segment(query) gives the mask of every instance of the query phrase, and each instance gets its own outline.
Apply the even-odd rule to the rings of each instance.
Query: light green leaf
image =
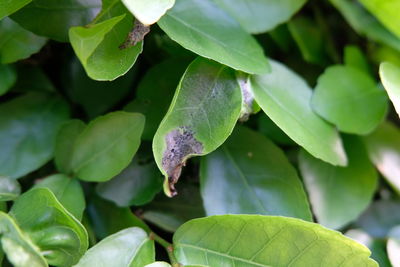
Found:
[[[14,62],[23,59],[27,58],[33,54],[37,52],[44,46],[46,42],[46,38],[40,37],[26,30],[10,19],[9,18],[5,18],[0,21],[0,63],[5,64]]]
[[[180,227],[174,236],[174,253],[180,264],[195,264],[211,266],[223,266],[230,267],[237,266],[256,267],[271,266],[281,267],[286,266],[327,266],[331,267],[378,266],[376,262],[369,258],[371,253],[366,247],[344,236],[338,232],[330,230],[319,225],[292,218],[254,215],[224,215],[192,220]]]
[[[121,0],[128,9],[139,21],[145,25],[150,25],[156,23],[166,12],[168,10],[175,4],[175,0]]]
[[[210,0],[176,0],[174,7],[170,10],[159,20],[158,24],[167,34],[172,39],[187,49],[202,56],[216,61],[238,70],[253,74],[255,73],[260,74],[267,73],[269,70],[268,60],[263,54],[262,48],[253,37],[245,32],[237,22]]]
[[[371,70],[369,64],[365,55],[358,46],[352,45],[347,45],[344,50],[344,64],[351,67],[356,68],[360,70],[365,72],[367,74],[371,74]]]
[[[62,174],[56,174],[45,178],[35,185],[34,188],[46,188],[53,192],[58,200],[64,207],[67,210],[76,218],[80,221],[82,219],[83,211],[85,208],[85,199],[82,188],[78,180],[74,179]]]
[[[68,31],[70,27],[88,24],[95,16],[99,12],[101,5],[101,0],[96,0],[32,0],[32,2],[12,15],[11,18],[26,29],[40,36],[45,36],[60,42],[68,42]]]
[[[389,238],[387,242],[387,250],[388,256],[393,267],[400,267],[400,226],[395,226],[389,233]]]
[[[33,0],[2,0],[0,3],[0,20],[7,16],[8,16],[15,12],[32,1]]]
[[[388,121],[382,124],[371,134],[365,137],[364,140],[371,160],[375,166],[397,193],[400,195],[400,130],[393,124]]]
[[[333,166],[324,162],[314,158],[306,152],[302,151],[299,158],[300,168],[310,199],[311,204],[318,222],[328,228],[337,229],[341,228],[358,217],[368,206],[372,199],[377,186],[378,176],[376,171],[368,158],[368,155],[361,140],[355,136],[345,136],[344,141],[349,162],[347,167],[341,167]]]
[[[380,65],[380,69],[379,72],[382,83],[387,92],[389,97],[393,104],[399,116],[400,116],[400,68],[393,64],[389,62],[385,62]]]
[[[19,196],[21,192],[21,188],[19,183],[14,179],[12,179],[8,177],[0,176],[0,201],[8,201],[13,200]]]
[[[147,265],[144,267],[171,267],[171,265],[170,264],[166,262],[162,262],[158,261],[159,262],[155,262]]]
[[[144,116],[138,113],[131,113],[120,111],[116,111],[100,117],[90,122],[86,128],[76,137],[72,154],[71,163],[71,171],[79,178],[86,181],[98,181],[103,182],[108,180],[115,176],[128,166],[140,145],[140,137],[142,133],[145,119]]]
[[[214,152],[202,158],[200,172],[202,197],[207,215],[230,214],[250,214],[277,215],[295,217],[305,220],[312,221],[312,216],[304,189],[295,169],[290,163],[282,151],[269,140],[260,134],[243,127],[238,127],[222,147]],[[225,190],[221,195],[221,188]]]
[[[39,250],[32,242],[20,229],[16,223],[14,219],[7,214],[0,211],[0,229],[2,250],[4,251],[7,256],[8,260],[16,267],[47,267],[48,265],[45,259],[41,254]]]
[[[367,134],[373,131],[384,118],[387,111],[387,96],[384,90],[380,89],[376,84],[374,80],[364,72],[358,69],[348,66],[337,65],[327,68],[319,78],[312,99],[312,107],[317,113],[328,121],[336,125],[340,131],[356,134]]]
[[[61,123],[65,121],[68,117],[68,108],[65,102],[57,96],[41,93],[29,93],[11,100],[0,105],[0,175],[8,176],[12,178],[18,178],[27,174],[45,164],[53,155],[55,137]]]
[[[98,243],[88,251],[74,267],[112,266],[125,267],[142,267],[154,261],[155,256],[154,245],[154,241],[149,239],[149,238],[145,231],[137,227],[128,228],[109,236]]]
[[[77,56],[81,62],[89,77],[95,80],[113,80],[127,73],[135,62],[139,54],[142,53],[143,41],[133,46],[122,48],[121,46],[127,38],[128,34],[133,28],[133,18],[119,0],[103,0],[103,7],[102,11],[90,25],[74,27],[69,30],[69,38],[72,46]]]
[[[17,74],[15,70],[12,66],[6,65],[1,65],[0,63],[0,96],[5,94],[15,83],[17,79]]]
[[[208,154],[222,144],[231,133],[240,115],[242,98],[241,91],[233,70],[210,60],[199,58],[190,64],[177,88],[175,95],[168,112],[161,123],[153,139],[153,152],[157,165],[165,177],[164,190],[167,195],[172,196],[176,194],[174,184],[178,181],[182,167],[189,157]]]
[[[256,34],[265,32],[273,29],[278,25],[287,21],[306,3],[306,0],[236,0],[234,4],[229,0],[214,0],[219,6],[225,10],[236,19],[247,32]]]
[[[313,112],[310,106],[310,102],[312,94],[312,90],[301,77],[296,74],[280,63],[272,61],[272,73],[260,76],[254,76],[251,80],[254,95],[256,100],[263,110],[271,119],[278,126],[293,140],[314,156],[335,165],[346,165],[346,156],[339,136],[336,130]]]
[[[35,188],[21,195],[15,202],[10,212],[10,214],[15,220],[21,229],[32,241],[40,250],[42,254],[50,265],[63,266],[71,266],[77,262],[87,249],[88,245],[88,237],[85,229],[78,220],[73,217],[59,202],[51,191],[45,188]]]

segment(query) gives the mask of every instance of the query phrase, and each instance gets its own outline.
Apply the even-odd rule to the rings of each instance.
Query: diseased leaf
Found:
[[[168,10],[174,5],[175,1],[176,0],[121,0],[124,4],[133,15],[141,22],[145,25],[150,25],[156,23],[166,12]]]
[[[387,250],[388,256],[393,267],[399,267],[400,265],[400,226],[395,226],[389,233],[389,238],[387,242]]]
[[[353,136],[345,136],[344,142],[349,161],[347,167],[340,167],[334,166],[314,158],[303,150],[300,154],[299,162],[301,172],[307,190],[309,194],[311,204],[318,222],[328,228],[337,229],[341,228],[357,218],[368,206],[372,199],[377,186],[378,176],[376,171],[368,158],[368,155],[359,137]]]
[[[231,69],[212,61],[201,58],[198,58],[190,64],[177,88],[174,98],[168,111],[160,125],[153,139],[153,152],[157,165],[165,177],[164,190],[169,197],[176,194],[174,184],[178,181],[182,168],[189,157],[208,154],[222,144],[231,133],[239,117],[241,108],[241,92],[234,73]]]
[[[400,68],[393,64],[389,62],[385,62],[380,65],[380,69],[379,72],[382,83],[387,92],[389,97],[395,108],[399,116],[400,116]]]
[[[21,188],[19,183],[14,179],[12,179],[8,177],[0,176],[0,201],[8,201],[13,200],[19,196],[21,192]]]
[[[0,175],[8,176],[12,178],[18,178],[23,176],[40,167],[53,157],[55,137],[61,123],[65,121],[68,117],[68,108],[65,102],[57,96],[41,93],[29,93],[13,99],[0,105],[0,148]]]
[[[240,25],[223,10],[219,8],[210,0],[176,0],[174,7],[167,12],[159,21],[158,24],[161,28],[172,39],[187,49],[199,55],[216,61],[238,70],[248,73],[255,74],[253,73],[261,74],[269,72],[268,60],[263,54],[262,49],[254,38],[243,30]]]
[[[339,233],[325,228],[317,224],[306,222],[298,219],[281,217],[253,215],[222,215],[193,220],[180,227],[174,236],[174,253],[179,262],[183,264],[194,264],[210,266],[256,266],[260,267],[265,266],[327,266],[331,267],[378,266],[376,262],[368,257],[372,254],[366,247],[346,237]]]
[[[251,78],[252,87],[256,101],[275,124],[279,126],[290,138],[301,146],[314,156],[335,165],[346,165],[346,156],[339,136],[335,129],[323,120],[312,111],[310,104],[312,93],[311,89],[302,78],[278,62],[272,61],[272,73],[268,74],[255,76]]]
[[[312,98],[312,107],[317,113],[328,121],[336,125],[340,131],[356,134],[367,134],[373,131],[384,118],[387,111],[387,97],[385,92],[378,87],[372,78],[360,70],[349,66],[335,65],[326,69],[324,73],[320,76]]]
[[[269,140],[260,134],[243,127],[238,127],[222,147],[202,159],[200,172],[202,197],[207,215],[244,214],[279,215],[299,218],[305,220],[312,221],[312,216],[304,189],[294,167],[290,164],[283,152]],[[221,188],[225,190],[221,195]]]
[[[154,241],[150,239],[145,231],[137,227],[134,227],[125,229],[105,238],[90,249],[86,253],[74,267],[112,266],[125,267],[141,267],[147,265],[155,260]]]
[[[15,70],[12,66],[6,65],[1,65],[0,63],[0,96],[6,93],[15,83],[17,79],[17,74]]]
[[[32,1],[33,0],[2,0],[0,3],[0,20],[7,16],[8,16],[15,12]]]

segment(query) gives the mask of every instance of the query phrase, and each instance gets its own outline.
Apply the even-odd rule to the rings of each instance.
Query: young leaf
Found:
[[[378,87],[372,78],[360,70],[349,66],[337,65],[327,68],[323,74],[318,78],[318,82],[313,95],[312,102],[313,109],[321,116],[338,127],[339,130],[347,133],[360,134],[367,134],[373,131],[384,118],[387,110],[387,96],[385,92]]]
[[[57,96],[41,93],[29,93],[13,99],[0,105],[0,148],[0,174],[14,178],[18,178],[27,174],[45,164],[53,156],[55,137],[61,123],[65,121],[68,117],[68,108],[65,102]]]
[[[14,179],[12,179],[8,177],[0,176],[0,202],[13,200],[19,196],[21,192],[21,188],[19,183]]]
[[[261,74],[269,72],[268,60],[264,55],[262,49],[254,38],[245,32],[237,22],[210,0],[176,0],[174,7],[170,10],[159,20],[158,24],[167,34],[172,39],[187,49],[195,53],[241,71],[252,74],[256,73]]]
[[[1,20],[5,17],[10,15],[18,10],[32,1],[33,0],[4,0],[0,2],[0,20]]]
[[[346,156],[339,136],[335,129],[323,120],[312,111],[310,104],[312,93],[311,89],[302,78],[278,62],[272,61],[272,73],[261,76],[259,75],[252,77],[251,81],[254,94],[256,100],[266,114],[293,140],[314,156],[335,165],[346,165]]]
[[[127,8],[139,21],[145,25],[150,25],[155,23],[175,4],[175,0],[121,0]]]
[[[350,239],[335,231],[330,230],[319,225],[292,218],[254,215],[223,215],[192,220],[180,227],[174,236],[174,253],[180,264],[194,264],[210,266],[255,266],[316,266],[320,265],[332,267],[378,266],[376,262],[368,257],[372,254],[366,247]]]
[[[168,111],[160,125],[153,139],[153,152],[157,165],[165,177],[164,190],[169,197],[176,194],[174,184],[178,181],[182,168],[189,157],[208,154],[214,150],[223,143],[232,131],[240,114],[242,98],[240,88],[236,80],[234,71],[224,66],[209,60],[198,58],[190,64],[177,88],[174,98]]]
[[[400,116],[400,68],[393,64],[389,62],[385,62],[380,65],[380,67],[379,72],[382,83],[388,94],[390,99],[392,102],[399,116]]]
[[[344,226],[358,217],[368,206],[371,201],[377,186],[378,176],[374,168],[369,159],[362,142],[358,137],[352,136],[347,136],[344,139],[349,162],[347,167],[341,167],[333,166],[324,162],[314,158],[306,152],[302,151],[299,158],[300,164],[300,168],[310,199],[315,215],[319,223],[329,228],[338,229]]]
[[[71,170],[77,177],[85,181],[96,181],[103,182],[110,179],[119,173],[128,166],[140,145],[140,137],[142,133],[145,119],[144,116],[138,113],[131,113],[120,111],[116,111],[100,117],[90,122],[86,128],[76,137],[72,154],[71,163]]]
[[[265,32],[273,29],[278,25],[287,21],[306,3],[306,0],[236,0],[234,4],[229,0],[214,0],[219,6],[225,10],[236,19],[247,32],[256,34]]]
[[[145,231],[137,227],[134,227],[125,229],[105,238],[90,249],[86,253],[74,267],[112,266],[125,267],[141,267],[153,262],[155,261],[154,241],[150,239]]]
[[[389,238],[387,242],[387,250],[388,256],[393,267],[400,267],[400,226],[395,226],[389,233]]]
[[[59,0],[55,1],[51,0],[32,0],[31,3],[12,15],[11,18],[26,29],[40,36],[45,36],[60,42],[68,42],[68,31],[71,26],[85,25],[91,21],[98,12],[101,6],[101,0],[87,0],[83,1],[69,0]]]
[[[44,46],[46,42],[46,38],[40,37],[26,30],[10,19],[9,18],[5,18],[0,21],[0,63],[5,64],[14,62],[23,59],[27,58],[33,54],[37,52]]]
[[[222,147],[202,159],[200,172],[202,197],[207,215],[230,214],[250,214],[277,215],[295,217],[305,220],[312,221],[312,216],[304,189],[294,167],[290,163],[282,151],[270,141],[260,134],[243,127],[238,127]],[[221,195],[221,188],[225,190]]]
[[[103,0],[103,6],[102,11],[90,25],[74,27],[69,30],[69,38],[72,46],[76,54],[86,71],[89,77],[95,80],[113,80],[127,73],[135,62],[139,54],[142,52],[143,42],[134,45],[129,47],[121,47],[133,27],[133,18],[119,0],[115,0],[109,1]]]
[[[15,83],[17,79],[17,74],[15,70],[12,66],[6,65],[1,65],[0,63],[0,96],[6,93]]]
[[[62,174],[56,174],[45,178],[35,185],[34,188],[46,188],[53,192],[58,200],[64,207],[67,210],[77,219],[81,221],[84,209],[85,209],[85,200],[82,188],[78,180],[74,179]]]
[[[378,127],[373,133],[369,135],[364,138],[365,143],[371,160],[379,171],[398,194],[400,194],[400,130],[396,126],[389,122],[385,122]]]
[[[36,246],[40,249],[41,253],[50,265],[63,266],[70,266],[76,263],[85,252],[88,246],[88,237],[85,229],[78,220],[73,217],[59,202],[51,191],[45,188],[35,188],[21,195],[15,202],[10,212],[10,216],[13,217],[23,232],[25,232]]]

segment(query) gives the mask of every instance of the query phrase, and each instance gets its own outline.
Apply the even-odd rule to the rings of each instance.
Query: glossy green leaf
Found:
[[[389,233],[389,238],[387,242],[387,250],[388,256],[393,267],[399,267],[400,265],[400,226],[395,226]]]
[[[261,76],[254,76],[251,81],[254,94],[256,100],[263,110],[271,119],[278,126],[293,140],[314,156],[335,165],[346,165],[346,156],[339,136],[335,129],[323,120],[313,112],[310,106],[310,102],[312,95],[312,90],[302,78],[278,62],[272,61],[272,73]]]
[[[139,54],[142,52],[143,42],[140,42],[136,45],[123,48],[121,46],[127,38],[128,34],[133,29],[133,17],[119,0],[103,0],[103,7],[101,12],[91,24],[87,26],[82,26],[74,27],[69,30],[69,38],[72,46],[76,54],[86,71],[89,77],[96,80],[113,80],[127,73],[135,62]]]
[[[11,66],[5,65],[1,65],[0,63],[0,96],[6,93],[15,83],[17,79],[17,75],[15,69]]]
[[[224,215],[192,220],[180,227],[174,236],[174,253],[180,263],[185,264],[196,264],[210,266],[260,266],[327,266],[331,267],[378,266],[376,262],[369,258],[370,252],[367,248],[337,232],[327,229],[319,225],[292,218],[254,215]]]
[[[29,173],[45,164],[53,155],[55,137],[61,123],[68,118],[68,108],[65,102],[58,97],[53,95],[40,93],[29,93],[11,100],[0,105],[0,147],[2,148],[0,152],[0,175],[4,175],[13,178],[18,178]]]
[[[77,262],[87,249],[88,245],[88,237],[85,229],[78,220],[73,217],[60,203],[51,191],[45,188],[35,188],[21,195],[15,202],[10,212],[10,214],[15,220],[21,229],[32,241],[40,250],[42,254],[50,265],[63,266],[71,266]]]
[[[269,69],[268,61],[264,55],[262,49],[253,37],[245,32],[238,23],[223,10],[219,8],[210,0],[176,0],[174,7],[170,10],[159,20],[158,24],[167,34],[172,39],[187,49],[202,56],[216,61],[238,70],[253,74],[255,73],[260,74],[267,73]]]
[[[145,119],[143,115],[136,113],[131,113],[120,111],[116,111],[100,117],[90,122],[86,128],[77,136],[75,141],[70,165],[73,173],[79,178],[86,181],[99,181],[103,182],[108,180],[115,176],[128,166],[140,145],[140,137],[142,133]]]
[[[4,0],[0,2],[0,20],[7,16],[8,16],[15,12],[32,1],[33,0]]]
[[[344,226],[358,217],[368,206],[372,199],[377,186],[378,177],[377,173],[372,164],[369,160],[368,155],[360,138],[353,136],[345,136],[344,142],[349,162],[347,167],[339,167],[328,164],[313,157],[304,151],[301,152],[299,159],[301,173],[307,190],[309,194],[311,204],[318,222],[329,228],[338,229]]]
[[[398,194],[400,194],[400,130],[396,126],[389,122],[385,122],[378,127],[373,133],[369,135],[364,138],[365,143],[371,160],[379,171]]]
[[[77,264],[73,267],[113,266],[124,267],[141,267],[147,265],[155,260],[154,241],[150,239],[145,231],[137,227],[125,229],[105,238],[90,249],[86,253]]]
[[[264,114],[261,114],[258,119],[258,131],[266,136],[270,139],[275,143],[283,145],[295,145],[295,142],[288,137],[269,117]]]
[[[0,21],[0,63],[5,64],[14,62],[23,59],[27,58],[33,54],[37,52],[44,46],[46,42],[46,38],[40,37],[26,30],[10,19],[9,18],[5,18]]]
[[[73,216],[79,220],[82,220],[83,211],[85,208],[85,200],[82,188],[78,180],[74,179],[62,174],[56,174],[45,178],[35,185],[34,188],[46,188],[53,192],[53,193],[66,210],[68,210]]]
[[[19,183],[14,179],[12,179],[8,177],[0,176],[0,201],[8,201],[13,200],[19,196],[21,192],[21,188]]]
[[[237,0],[234,4],[229,0],[214,0],[219,6],[225,10],[240,23],[245,30],[250,33],[262,33],[273,29],[278,25],[287,21],[306,3],[306,0]]]
[[[48,267],[47,262],[38,249],[32,242],[19,228],[14,219],[7,214],[0,211],[0,229],[2,250],[4,251],[7,256],[8,260],[16,267]]]
[[[278,215],[299,218],[305,220],[312,221],[312,216],[304,189],[294,167],[290,164],[283,151],[262,135],[243,127],[238,127],[222,147],[202,159],[200,172],[202,197],[207,215],[238,214],[249,214]],[[225,190],[221,195],[221,188]]]
[[[365,55],[358,46],[350,45],[349,45],[345,47],[344,52],[344,64],[351,67],[356,68],[363,71],[368,74],[372,73],[371,72],[369,64]]]
[[[236,80],[234,71],[224,66],[209,60],[198,58],[188,67],[179,84],[169,110],[161,123],[153,139],[153,150],[156,163],[165,177],[164,190],[167,195],[171,196],[175,194],[174,184],[178,181],[182,167],[189,157],[208,154],[222,144],[231,133],[240,115],[242,98],[240,87]]]
[[[101,0],[59,0],[55,1],[51,0],[32,0],[32,2],[12,15],[11,18],[23,27],[32,32],[38,35],[48,37],[57,41],[64,42],[68,42],[68,31],[71,26],[85,25],[93,19],[99,11],[101,6]]]
[[[146,0],[121,0],[128,9],[139,21],[145,25],[150,25],[156,23],[166,12],[168,10],[175,4],[175,0],[150,0],[152,1]]]
[[[380,65],[380,69],[379,71],[381,80],[383,85],[387,92],[389,97],[393,104],[396,110],[400,117],[400,68],[393,64],[389,62],[385,62]]]
[[[318,78],[318,82],[313,95],[312,102],[313,109],[321,116],[338,127],[339,130],[347,133],[360,134],[367,134],[373,131],[384,118],[387,110],[387,96],[385,92],[378,87],[372,78],[360,70],[349,66],[337,65],[327,68],[323,74]]]

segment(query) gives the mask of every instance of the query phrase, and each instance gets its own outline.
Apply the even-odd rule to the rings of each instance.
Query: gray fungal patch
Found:
[[[240,123],[248,120],[250,115],[255,112],[254,111],[254,107],[255,103],[254,96],[251,90],[250,86],[250,82],[248,76],[241,75],[240,74],[238,78],[238,82],[240,86],[242,94],[242,106],[239,119]]]
[[[138,43],[144,39],[145,35],[149,33],[150,31],[150,26],[147,26],[141,23],[139,20],[135,19],[134,21],[134,25],[133,29],[129,32],[127,37],[124,43],[119,46],[120,49],[125,49],[134,46]]]
[[[177,194],[176,190],[174,185],[176,184],[181,174],[182,167],[185,166],[185,162],[188,157],[192,155],[197,155],[203,153],[203,146],[200,142],[195,139],[193,131],[186,127],[180,127],[177,129],[173,130],[166,135],[165,140],[167,147],[163,155],[162,161],[162,165],[168,176],[168,182],[170,191],[173,196]]]

